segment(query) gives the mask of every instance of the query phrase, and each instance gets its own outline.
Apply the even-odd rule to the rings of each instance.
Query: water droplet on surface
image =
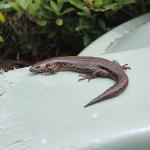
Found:
[[[42,144],[46,144],[47,142],[48,141],[44,138],[41,140]]]
[[[97,113],[93,113],[92,116],[92,118],[96,118],[100,115]]]

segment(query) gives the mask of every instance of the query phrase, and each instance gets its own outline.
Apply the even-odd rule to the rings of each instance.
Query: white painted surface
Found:
[[[150,116],[149,118],[150,110],[149,108],[150,104],[150,91],[149,93],[150,85],[150,71],[145,67],[150,65],[150,48],[123,52],[106,55],[103,57],[110,59],[117,59],[121,64],[129,63],[133,70],[127,72],[130,80],[128,88],[124,93],[113,99],[97,104],[85,109],[83,106],[93,98],[102,92],[113,84],[113,81],[106,79],[95,79],[89,82],[86,81],[78,82],[78,74],[69,72],[58,73],[55,75],[46,76],[38,74],[34,75],[29,72],[28,68],[13,71],[0,75],[0,90],[3,91],[0,97],[0,149],[5,150],[18,150],[22,149],[37,150],[100,150],[98,149],[107,150],[121,150],[133,149],[137,150],[140,146],[144,150],[150,149]]]

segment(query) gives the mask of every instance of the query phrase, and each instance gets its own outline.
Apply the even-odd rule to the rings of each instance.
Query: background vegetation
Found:
[[[149,10],[150,0],[83,0],[1,0],[0,3],[0,66],[5,69],[14,66],[20,66],[18,67],[29,65],[35,62],[46,58],[55,56],[72,55],[77,55],[80,51],[94,40],[117,25],[144,13]]]

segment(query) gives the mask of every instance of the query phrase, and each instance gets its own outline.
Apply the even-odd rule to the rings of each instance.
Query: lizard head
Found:
[[[32,66],[31,66],[29,70],[32,72],[37,73],[45,73],[52,74],[58,71],[59,68],[56,62],[52,61],[47,62],[47,64],[44,60],[43,62],[40,62]]]

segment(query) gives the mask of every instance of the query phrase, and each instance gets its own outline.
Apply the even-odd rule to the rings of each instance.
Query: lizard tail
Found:
[[[125,76],[120,77],[117,83],[111,87],[103,93],[97,97],[95,98],[94,99],[84,106],[85,107],[87,107],[102,101],[112,98],[118,95],[125,90],[128,84],[128,78],[125,74]]]

